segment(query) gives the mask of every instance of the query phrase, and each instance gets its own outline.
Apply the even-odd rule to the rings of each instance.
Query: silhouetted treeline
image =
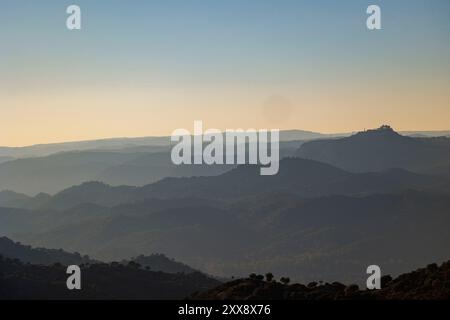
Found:
[[[388,275],[381,277],[381,290],[362,290],[355,284],[347,285],[337,282],[330,283],[312,282],[306,285],[300,284],[289,285],[288,278],[281,277],[279,282],[275,280],[270,272],[265,276],[252,274],[249,278],[236,280],[220,285],[213,289],[192,295],[190,299],[199,300],[356,300],[360,299],[393,300],[409,300],[413,299],[424,300],[450,300],[450,260],[439,266],[435,264],[431,264],[426,267],[400,276],[394,279]]]
[[[140,255],[131,260],[148,269],[154,271],[160,271],[168,273],[188,273],[199,272],[187,265],[169,258],[163,254],[153,254],[148,256]],[[126,259],[123,263],[129,263]]]
[[[219,281],[212,279],[198,272],[187,274],[170,274],[145,270],[139,264],[132,262],[127,265],[116,263],[107,264],[103,263],[81,265],[81,274],[82,290],[68,290],[66,286],[67,275],[65,266],[59,263],[49,266],[25,264],[16,259],[11,259],[0,256],[0,299],[127,299],[182,299],[197,291],[204,290],[219,285]]]

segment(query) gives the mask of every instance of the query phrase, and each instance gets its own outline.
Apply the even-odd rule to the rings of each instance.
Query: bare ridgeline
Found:
[[[418,132],[398,133],[386,125],[378,129],[345,135],[328,135],[299,131],[279,132],[279,171],[273,175],[260,175],[261,164],[174,164],[171,159],[172,145],[169,138],[120,139],[15,149],[0,148],[0,190],[9,190],[0,192],[0,235],[8,238],[0,238],[0,298],[5,299],[107,298],[118,299],[288,299],[440,299],[449,297],[449,263],[450,235],[450,144],[449,133]],[[368,292],[365,288],[368,265],[380,265],[382,289]],[[80,265],[82,290],[66,290],[67,265]]]

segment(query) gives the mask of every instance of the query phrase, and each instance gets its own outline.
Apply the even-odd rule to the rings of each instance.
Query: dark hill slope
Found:
[[[65,266],[58,264],[50,266],[41,266],[30,264],[24,264],[19,261],[0,257],[0,300],[17,299],[182,299],[196,291],[203,290],[216,286],[221,283],[200,273],[180,274],[172,274],[145,270],[135,263],[124,265],[118,263],[81,265],[82,279],[82,290],[68,290],[66,286],[67,275]]]
[[[446,300],[450,299],[450,260],[439,266],[432,264],[424,268],[405,274],[393,279],[389,276],[382,277],[382,290],[361,290],[355,285],[344,285],[338,282],[320,284],[313,282],[307,285],[297,284],[288,285],[275,281],[265,281],[263,276],[254,276],[250,278],[231,281],[208,291],[194,294],[190,299],[199,300],[356,300],[360,299],[369,300]]]

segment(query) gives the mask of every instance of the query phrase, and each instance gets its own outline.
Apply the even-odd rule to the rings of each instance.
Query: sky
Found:
[[[193,129],[193,120],[203,120],[204,128],[233,129],[299,129],[328,133],[357,131],[389,124],[397,130],[450,130],[450,0],[409,0],[383,1],[349,0],[345,1],[325,0],[107,0],[0,0],[0,146],[14,146],[115,137],[166,135],[179,128]],[[80,6],[82,14],[82,30],[71,31],[66,28],[66,8],[73,3]],[[382,29],[371,31],[366,28],[367,8],[371,3],[381,7]]]

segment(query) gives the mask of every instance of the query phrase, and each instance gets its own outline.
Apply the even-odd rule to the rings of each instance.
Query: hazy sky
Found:
[[[399,130],[450,129],[450,0],[345,1],[259,0],[107,0],[39,0],[0,0],[0,145],[14,146],[61,141],[128,136],[167,135],[177,128],[193,129],[193,120],[203,120],[206,128],[263,128],[300,129],[325,132],[355,131],[387,123]],[[366,30],[366,9],[369,4],[379,4],[382,10],[382,31]],[[66,6],[76,4],[82,8],[82,31],[66,30]]]

